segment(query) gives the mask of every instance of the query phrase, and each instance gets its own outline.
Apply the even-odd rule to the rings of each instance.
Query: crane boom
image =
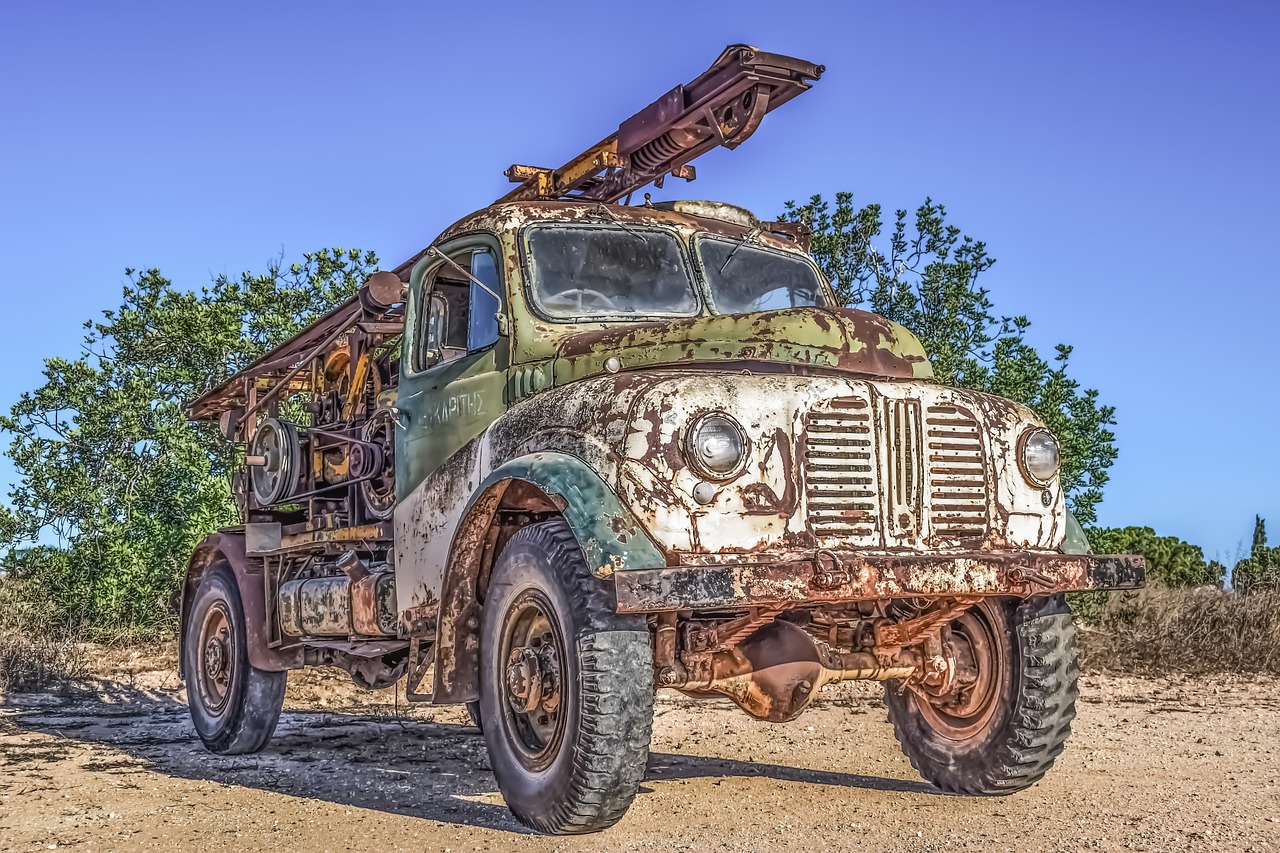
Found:
[[[660,187],[667,175],[691,181],[696,176],[690,161],[717,147],[736,148],[756,131],[765,114],[809,88],[825,71],[824,66],[744,45],[729,45],[709,69],[687,84],[679,85],[619,125],[617,131],[555,170],[514,164],[504,174],[519,185],[498,201],[502,202],[541,199],[584,199],[613,203],[651,182]]]

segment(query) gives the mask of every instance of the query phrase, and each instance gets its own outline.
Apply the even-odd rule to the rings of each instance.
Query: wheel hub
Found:
[[[211,714],[220,714],[227,704],[231,691],[231,680],[235,657],[231,619],[225,603],[220,601],[211,606],[202,623],[198,648],[197,677],[200,699]]]
[[[543,645],[539,647],[527,646],[513,649],[508,662],[506,673],[508,700],[517,712],[528,714],[538,711],[551,712],[559,707],[559,662],[553,646]]]
[[[913,686],[921,712],[936,731],[958,741],[979,734],[995,709],[1003,680],[1001,669],[1003,643],[995,627],[993,614],[981,605],[970,609],[943,630],[940,644],[945,653],[937,657],[945,664],[927,675],[923,682]]]
[[[562,694],[565,684],[564,638],[552,606],[543,593],[530,589],[519,596],[511,605],[503,620],[500,653],[503,666],[499,688],[505,694],[502,717],[520,761],[531,771],[543,770],[554,759],[559,750],[565,727]]]
[[[211,678],[219,678],[224,674],[227,658],[225,641],[219,637],[211,637],[206,644],[205,651],[205,671]]]

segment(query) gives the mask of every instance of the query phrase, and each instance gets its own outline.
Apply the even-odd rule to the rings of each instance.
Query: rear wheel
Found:
[[[652,647],[645,619],[616,614],[612,589],[591,575],[574,536],[562,519],[527,526],[513,535],[498,558],[486,596],[482,620],[480,714],[490,759],[499,787],[512,813],[523,823],[542,832],[562,834],[591,832],[611,826],[625,814],[638,790],[646,766],[653,714]]]
[[[245,619],[238,587],[230,567],[224,562],[216,562],[204,573],[188,612],[183,652],[189,710],[197,733],[209,751],[222,754],[243,754],[260,751],[272,736],[283,705],[287,673],[259,670],[248,661]]]
[[[1002,795],[1025,789],[1041,778],[1060,753],[1069,734],[1077,695],[1076,633],[1070,612],[1060,596],[1023,601],[990,599],[971,608],[944,630],[943,639],[955,664],[955,672],[943,690],[920,685],[903,690],[899,682],[886,682],[886,701],[890,719],[904,753],[924,778],[947,792],[972,795]]]

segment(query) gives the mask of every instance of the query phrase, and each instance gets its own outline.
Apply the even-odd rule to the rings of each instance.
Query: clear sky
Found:
[[[742,42],[824,63],[829,71],[813,90],[772,114],[749,144],[701,159],[698,182],[654,197],[719,197],[774,216],[786,199],[850,189],[860,201],[913,209],[928,194],[999,259],[988,280],[998,312],[1029,315],[1036,345],[1073,344],[1073,373],[1118,409],[1120,455],[1100,513],[1104,525],[1145,524],[1203,545],[1207,555],[1233,561],[1261,512],[1280,534],[1275,369],[1280,275],[1276,261],[1280,75],[1280,6],[1265,2],[897,3],[237,3],[9,3],[0,10],[0,357],[0,408],[39,382],[42,357],[77,353],[85,319],[117,303],[125,267],[158,267],[185,287],[324,246],[371,248],[391,267],[419,249],[453,220],[506,192],[502,169],[514,162],[555,165],[615,129],[618,121],[704,69],[727,43]]]

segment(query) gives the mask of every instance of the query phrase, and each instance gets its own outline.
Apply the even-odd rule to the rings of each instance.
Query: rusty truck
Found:
[[[560,168],[510,167],[514,190],[494,204],[459,220],[417,255],[368,279],[355,296],[189,405],[191,419],[216,423],[244,454],[232,481],[243,523],[211,534],[195,549],[182,590],[181,669],[198,738],[214,753],[253,753],[268,744],[282,707],[287,671],[308,666],[341,667],[364,689],[400,684],[410,701],[466,704],[483,733],[499,790],[519,821],[549,834],[597,831],[621,819],[644,776],[657,687],[696,697],[727,697],[752,716],[781,724],[799,717],[824,685],[854,679],[883,681],[890,721],[905,753],[923,777],[947,792],[990,796],[1024,789],[1045,774],[1067,739],[1077,693],[1075,631],[1065,592],[1140,587],[1141,557],[1092,554],[1065,503],[1057,440],[1031,410],[1007,399],[936,384],[922,344],[900,324],[841,304],[811,256],[803,223],[766,221],[731,203],[634,199],[635,191],[693,177],[698,155],[745,142],[768,112],[812,87],[823,66],[738,45]]]

